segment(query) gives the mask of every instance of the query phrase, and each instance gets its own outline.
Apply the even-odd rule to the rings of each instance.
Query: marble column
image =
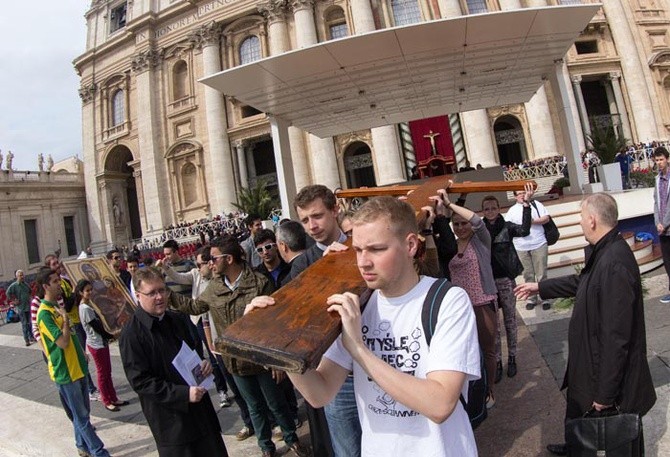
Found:
[[[615,100],[623,131],[624,138],[632,141],[632,133],[627,111],[620,83],[621,75],[618,71],[609,73],[609,78],[611,82]]]
[[[335,147],[332,137],[322,139],[311,134],[307,134],[311,153],[311,174],[313,183],[324,185],[333,190],[341,186]],[[313,0],[290,0],[294,16],[297,48],[302,48],[318,43],[313,11]],[[300,182],[306,182],[306,171],[302,171],[300,178],[296,177],[296,186],[301,189]],[[294,139],[295,145],[300,145],[298,133],[289,131],[289,137]]]
[[[462,12],[459,0],[438,0],[438,5],[441,14],[441,18],[447,18],[458,17],[462,15]]]
[[[558,152],[554,131],[545,88],[543,83],[532,98],[525,104],[526,116],[528,123],[535,158],[540,157],[555,156]],[[522,8],[520,0],[500,0],[500,6],[502,10],[516,10]]]
[[[588,138],[591,134],[590,124],[587,111],[585,106],[585,102],[583,97],[583,93],[581,89],[581,85],[582,75],[576,75],[571,77],[571,81],[578,109],[580,121],[582,128],[583,133],[586,139],[589,144]]]
[[[586,148],[585,135],[581,124],[579,111],[576,99],[576,93],[574,92],[570,74],[566,63],[563,61],[561,70],[565,87],[567,87],[569,103],[572,111],[573,127],[577,135],[577,139],[580,151],[584,151]],[[564,144],[563,147],[565,156],[570,152]],[[562,141],[563,135],[562,131],[558,138]],[[552,95],[555,100],[557,95]]]
[[[269,0],[258,5],[258,10],[266,19],[268,23],[268,35],[270,55],[274,56],[290,50],[290,44],[286,16],[287,4],[286,0]],[[290,125],[288,129],[290,154],[292,159],[294,180],[296,187],[300,189],[310,183],[310,175],[303,131]],[[309,8],[300,8],[295,17],[297,29],[304,30],[303,21],[308,20],[313,22],[309,12]],[[309,38],[316,42],[316,36]],[[316,33],[314,27],[311,28]]]
[[[606,1],[601,5],[608,19],[609,29],[617,49],[629,98],[631,104],[630,109],[636,129],[637,137],[630,140],[643,142],[656,140],[659,136],[653,105],[654,95],[649,93],[648,86],[645,80],[645,67],[639,57],[644,55],[636,45],[635,38],[631,29],[631,25],[626,15],[622,1]],[[649,88],[654,86],[650,83]]]
[[[161,121],[157,104],[161,98],[155,95],[161,92],[154,69],[162,62],[162,56],[157,50],[149,49],[141,52],[132,59],[131,64],[132,70],[135,74],[137,97],[137,105],[143,108],[138,112],[137,125],[143,182],[143,194],[149,205],[146,205],[146,212],[147,235],[163,232],[163,227],[172,222],[170,204],[166,196],[170,194],[168,190],[167,173],[163,156],[164,148],[162,142]]]
[[[279,186],[280,198],[283,218],[291,218],[295,219],[297,215],[294,209],[293,203],[296,193],[296,189],[294,177],[292,170],[291,153],[289,146],[288,126],[287,122],[282,119],[270,115],[270,123],[278,182],[284,184]]]
[[[567,159],[569,175],[571,184],[570,188],[570,192],[574,194],[581,194],[585,180],[581,160],[581,153],[573,118],[573,112],[570,105],[568,90],[569,85],[566,84],[563,72],[563,62],[562,60],[555,63],[554,69],[549,76],[549,81],[551,85],[557,107],[559,119],[565,147],[565,155]]]
[[[473,167],[476,163],[480,163],[484,166],[494,166],[498,164],[497,151],[493,138],[493,133],[486,110],[474,110],[460,113],[462,135],[465,143],[467,157]],[[463,15],[459,0],[443,0],[439,4],[442,18],[458,17]]]
[[[398,127],[395,124],[371,129],[373,162],[377,165],[376,170],[376,179],[378,185],[383,185],[395,183],[406,180],[403,155],[400,146]],[[351,10],[354,30],[357,35],[371,32],[375,30],[374,18],[371,5],[369,0],[351,0]]]
[[[103,226],[103,220],[100,211],[100,203],[96,175],[104,170],[98,168],[98,162],[96,158],[95,135],[97,122],[95,104],[97,89],[96,85],[93,82],[79,89],[79,93],[82,103],[82,130],[83,134],[82,141],[83,160],[86,165],[84,168],[84,181],[86,192],[86,203],[88,210],[88,224],[92,243],[102,244],[105,240],[102,228]]]
[[[246,161],[246,156],[244,144],[242,141],[236,141],[235,146],[237,159],[239,172],[240,185],[244,188],[249,188],[248,171]]]
[[[224,95],[209,86],[204,86],[205,106],[209,144],[209,152],[211,168],[209,178],[214,188],[211,204],[213,214],[227,213],[235,209],[232,203],[237,201],[232,153],[227,128],[228,127]],[[202,47],[204,77],[222,71],[220,44],[221,38],[221,26],[214,21],[195,31],[196,43]]]

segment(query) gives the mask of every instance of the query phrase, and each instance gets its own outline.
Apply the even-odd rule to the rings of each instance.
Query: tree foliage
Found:
[[[592,123],[591,128],[591,134],[586,137],[591,144],[594,151],[595,150],[603,163],[613,163],[615,156],[619,151],[627,146],[628,140],[623,137],[623,134],[616,132],[613,123],[605,126]]]
[[[265,219],[269,219],[273,209],[278,206],[276,200],[267,189],[267,181],[258,178],[255,186],[241,189],[238,195],[238,202],[232,204],[239,210],[248,214],[256,214]]]

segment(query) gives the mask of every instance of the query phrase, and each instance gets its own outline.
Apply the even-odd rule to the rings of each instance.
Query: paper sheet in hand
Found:
[[[214,378],[212,374],[206,377],[203,376],[201,370],[201,363],[202,361],[196,351],[192,349],[183,341],[180,350],[173,360],[172,363],[179,373],[189,386],[200,386],[209,390],[214,384]]]

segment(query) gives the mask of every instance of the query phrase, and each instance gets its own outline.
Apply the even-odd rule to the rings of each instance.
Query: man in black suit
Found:
[[[523,299],[538,292],[543,299],[563,297],[577,297],[569,326],[568,340],[569,346],[568,365],[562,388],[567,388],[567,401],[566,420],[581,417],[590,410],[601,411],[617,406],[624,413],[646,414],[655,403],[656,396],[646,356],[646,336],[641,278],[639,268],[632,251],[617,229],[618,213],[616,201],[608,194],[599,193],[586,196],[581,205],[581,225],[586,239],[589,243],[586,249],[586,264],[580,274],[518,285],[515,289],[518,298]],[[568,451],[566,444],[549,444],[547,450],[558,455],[567,455]],[[642,454],[644,444],[641,439]]]

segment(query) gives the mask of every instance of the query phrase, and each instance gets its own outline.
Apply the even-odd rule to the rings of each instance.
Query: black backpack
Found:
[[[468,396],[467,403],[461,393],[460,400],[469,417],[470,422],[474,431],[487,417],[486,398],[489,389],[483,354],[480,349],[480,366],[481,378],[477,380],[469,381]],[[429,347],[436,325],[440,307],[444,298],[452,285],[447,279],[438,279],[431,286],[424,301],[421,318],[424,333]]]

